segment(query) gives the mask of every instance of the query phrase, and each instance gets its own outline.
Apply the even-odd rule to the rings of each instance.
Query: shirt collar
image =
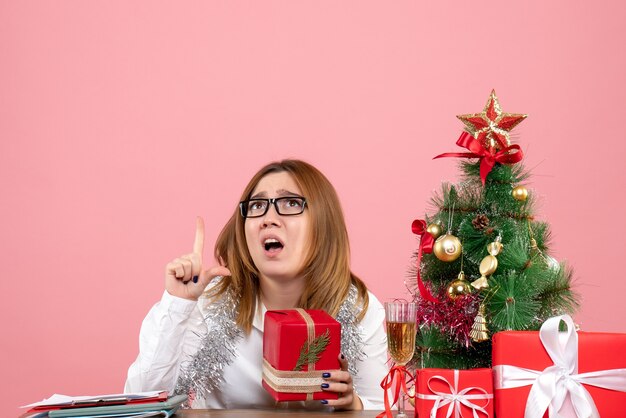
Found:
[[[256,328],[262,332],[263,332],[264,325],[264,321],[265,313],[267,312],[267,308],[265,306],[260,300],[261,299],[257,299],[256,305],[255,308],[255,313],[252,325],[255,329]]]

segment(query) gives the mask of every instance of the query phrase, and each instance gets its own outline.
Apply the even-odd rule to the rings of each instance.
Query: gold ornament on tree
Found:
[[[500,236],[498,236],[495,241],[487,245],[487,249],[490,254],[484,257],[479,266],[479,270],[481,274],[481,277],[470,284],[474,287],[479,290],[489,287],[488,282],[488,276],[492,275],[496,270],[498,266],[498,262],[496,256],[502,251],[503,247]]]
[[[451,262],[457,259],[462,253],[462,248],[461,241],[455,236],[451,234],[452,216],[454,209],[454,204],[449,214],[448,231],[445,235],[440,236],[436,240],[433,247],[433,252],[438,259],[445,262]]]
[[[462,246],[460,241],[457,237],[449,233],[439,237],[435,242],[433,249],[435,256],[440,260],[446,262],[450,262],[455,260],[461,255],[462,251]]]
[[[529,238],[530,254],[530,259],[528,263],[530,265],[534,258],[538,257],[551,269],[557,271],[560,269],[560,265],[557,260],[550,256],[546,256],[538,247],[537,241],[535,240],[533,231],[531,225],[530,219],[528,219]]]
[[[427,226],[427,227],[426,231],[435,239],[436,239],[443,233],[441,225],[438,221],[437,223],[433,223]]]
[[[466,295],[471,294],[471,287],[469,282],[465,279],[465,275],[463,271],[461,271],[456,279],[449,284],[447,291],[448,297],[453,300],[457,299],[458,297]]]
[[[482,302],[479,307],[479,311],[474,320],[472,328],[470,331],[470,336],[474,342],[481,342],[489,340],[489,336],[486,319],[485,310],[485,306]]]
[[[512,195],[515,200],[522,201],[522,202],[527,200],[528,196],[528,191],[525,187],[520,185],[520,186],[515,187],[512,191]]]

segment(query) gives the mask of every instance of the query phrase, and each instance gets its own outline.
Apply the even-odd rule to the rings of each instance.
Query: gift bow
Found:
[[[458,390],[459,370],[454,370],[454,385],[451,385],[449,381],[443,377],[438,375],[431,377],[428,381],[428,389],[435,395],[418,393],[416,397],[426,400],[434,400],[435,402],[430,414],[430,418],[436,418],[437,410],[449,404],[447,412],[446,418],[450,418],[454,411],[454,418],[458,418],[462,417],[461,408],[461,404],[466,406],[472,410],[474,418],[478,418],[478,412],[482,412],[489,418],[488,412],[484,409],[489,403],[494,396],[482,388],[478,387],[469,387],[460,391]],[[435,391],[430,385],[433,380],[442,381],[448,385],[450,392],[445,392]],[[482,407],[470,401],[479,399],[487,399],[487,403]],[[483,394],[467,394],[473,390],[479,391]]]
[[[420,241],[417,259],[417,282],[419,291],[422,297],[428,301],[438,303],[440,302],[432,295],[429,289],[425,286],[421,277],[421,261],[423,253],[432,253],[434,241],[433,236],[427,232],[427,225],[425,221],[420,219],[415,219],[412,224],[412,232],[415,234],[420,236]]]
[[[383,379],[380,385],[384,391],[384,398],[385,410],[376,416],[379,418],[385,417],[390,418],[394,418],[391,409],[398,401],[401,387],[406,395],[408,392],[406,384],[407,382],[407,377],[410,377],[409,382],[413,380],[414,376],[402,365],[394,365]],[[393,402],[390,403],[389,396],[389,392],[393,387],[394,380],[398,380],[395,386],[395,390],[393,392]],[[399,402],[404,402],[401,398]]]
[[[471,152],[455,153],[444,153],[436,156],[433,159],[444,157],[480,158],[480,176],[484,186],[487,176],[494,166],[496,162],[506,164],[513,164],[521,161],[523,157],[523,153],[519,145],[511,145],[497,152],[485,148],[480,141],[467,132],[463,131],[456,143],[456,144],[469,150]]]
[[[626,392],[626,369],[613,369],[578,374],[578,338],[572,318],[568,315],[564,315],[551,318],[545,321],[540,330],[540,339],[554,364],[541,371],[534,370],[508,365],[499,365],[494,367],[496,389],[506,389],[532,385],[527,402],[524,418],[542,418],[547,410],[550,418],[558,418],[562,416],[559,412],[564,404],[568,394],[577,417],[582,418],[600,418],[599,413],[593,399],[583,384],[594,386],[610,390]],[[567,332],[563,334],[558,333],[561,320],[567,325]]]

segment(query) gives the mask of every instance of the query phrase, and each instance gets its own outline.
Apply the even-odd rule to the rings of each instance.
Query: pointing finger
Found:
[[[202,258],[204,243],[204,222],[202,217],[198,216],[196,220],[196,228],[195,239],[193,247],[193,253],[198,254],[202,260]]]

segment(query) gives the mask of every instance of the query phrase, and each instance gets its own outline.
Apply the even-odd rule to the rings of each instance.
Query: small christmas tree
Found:
[[[535,220],[533,195],[522,185],[529,176],[520,163],[523,155],[520,146],[510,144],[509,132],[527,117],[522,114],[502,113],[496,94],[493,90],[482,113],[457,116],[467,127],[456,143],[470,152],[442,154],[436,157],[461,157],[462,182],[455,185],[444,183],[441,190],[431,200],[436,212],[413,222],[413,232],[420,236],[416,267],[410,273],[409,287],[415,295],[419,328],[413,365],[418,368],[430,367],[464,369],[491,366],[491,334],[504,330],[537,330],[545,319],[558,314],[571,312],[578,306],[577,297],[571,290],[572,271],[549,256],[550,231],[547,223]]]

